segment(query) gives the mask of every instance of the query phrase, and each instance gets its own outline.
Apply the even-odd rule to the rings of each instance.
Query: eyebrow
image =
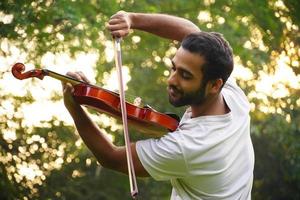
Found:
[[[185,72],[191,75],[192,76],[194,76],[193,73],[192,73],[184,68],[182,68],[179,66],[178,70],[181,71]],[[173,60],[171,60],[172,66],[175,67],[176,67],[176,66]],[[177,65],[177,67],[178,67],[178,66]]]

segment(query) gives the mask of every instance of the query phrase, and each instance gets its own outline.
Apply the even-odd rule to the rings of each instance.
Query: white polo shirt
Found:
[[[203,116],[195,118],[191,118],[191,114],[188,110],[184,115],[177,130],[166,135],[158,139],[149,139],[137,142],[136,147],[139,159],[146,170],[155,180],[170,180],[173,187],[171,200],[206,199],[227,199],[225,200],[245,199],[250,200],[253,177],[254,160],[254,156],[252,144],[250,136],[250,119],[249,115],[250,107],[245,95],[233,80],[229,79],[224,86],[221,92],[231,112],[224,115],[208,116]]]

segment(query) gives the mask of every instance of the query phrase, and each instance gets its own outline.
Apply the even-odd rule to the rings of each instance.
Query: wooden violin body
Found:
[[[75,100],[80,104],[95,109],[101,113],[107,114],[118,119],[121,119],[121,112],[119,95],[117,93],[74,79],[70,77],[58,74],[49,70],[43,70],[37,69],[26,72],[22,72],[26,69],[23,63],[16,63],[12,68],[12,72],[15,77],[20,80],[25,79],[32,77],[36,77],[42,79],[46,76],[49,76],[62,81],[66,82],[70,82],[74,87],[74,91],[73,95]],[[148,107],[141,108],[130,103],[126,102],[127,115],[129,126],[134,128],[148,136],[157,137],[164,135],[168,132],[176,130],[178,124],[178,120],[166,114],[160,113]]]

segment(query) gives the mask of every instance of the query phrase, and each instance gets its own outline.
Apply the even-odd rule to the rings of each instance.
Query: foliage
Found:
[[[299,178],[300,170],[299,166],[300,160],[299,153],[299,143],[294,142],[299,140],[299,124],[292,125],[286,122],[286,121],[281,115],[276,115],[274,116],[266,116],[264,122],[257,125],[256,130],[259,134],[253,135],[253,142],[255,147],[256,161],[255,178],[253,195],[253,199],[299,199],[300,195],[298,191],[300,190]],[[298,114],[298,120],[299,118],[299,112]]]
[[[4,79],[10,76],[9,67],[4,65],[19,61],[12,55],[27,53],[24,61],[40,66],[47,51],[55,54],[66,53],[73,57],[82,52],[92,52],[100,55],[95,65],[96,80],[101,83],[106,73],[110,72],[114,64],[105,58],[107,43],[112,38],[104,27],[110,16],[121,9],[136,12],[155,12],[171,14],[188,18],[205,31],[215,31],[223,33],[232,46],[238,63],[249,69],[252,74],[251,78],[239,76],[238,81],[252,103],[252,135],[256,156],[255,177],[252,195],[254,199],[300,199],[300,181],[300,149],[299,145],[300,123],[299,77],[297,83],[291,82],[291,77],[284,81],[274,82],[269,93],[257,90],[257,82],[263,80],[263,74],[275,76],[279,67],[278,58],[284,57],[286,66],[299,76],[300,38],[299,30],[300,20],[298,12],[300,5],[299,1],[291,0],[280,1],[272,0],[237,1],[229,0],[192,0],[188,1],[180,0],[165,1],[151,0],[118,0],[114,1],[96,0],[56,1],[52,0],[36,1],[22,1],[2,0],[0,4],[0,56],[8,61],[0,61],[0,77]],[[80,140],[73,127],[68,125],[54,117],[50,120],[42,121],[39,126],[29,127],[24,124],[22,106],[38,101],[27,88],[24,96],[5,91],[6,84],[0,81],[0,199],[129,199],[127,177],[123,175],[102,168]],[[122,44],[124,64],[129,67],[131,78],[128,93],[143,97],[147,103],[162,111],[170,111],[180,114],[183,110],[175,110],[166,102],[165,88],[166,74],[165,59],[172,56],[172,51],[178,44],[135,30]],[[142,199],[169,199],[171,187],[169,183],[155,182],[151,179],[140,179],[138,183]],[[110,126],[101,127],[113,135],[116,144],[124,144],[119,128],[112,132]],[[23,173],[33,173],[28,169],[33,169],[35,176],[27,176]],[[283,95],[279,95],[280,88],[289,93]],[[50,100],[60,100],[62,96],[58,95]],[[139,42],[134,42],[134,37],[140,38]],[[136,133],[134,139],[141,138]]]

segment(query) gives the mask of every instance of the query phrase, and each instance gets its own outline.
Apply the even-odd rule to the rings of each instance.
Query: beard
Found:
[[[198,90],[191,92],[185,93],[184,91],[180,90],[173,85],[169,85],[168,87],[169,93],[169,101],[173,106],[178,107],[188,105],[199,105],[203,103],[206,100],[205,93],[206,84],[201,84],[201,86]]]

